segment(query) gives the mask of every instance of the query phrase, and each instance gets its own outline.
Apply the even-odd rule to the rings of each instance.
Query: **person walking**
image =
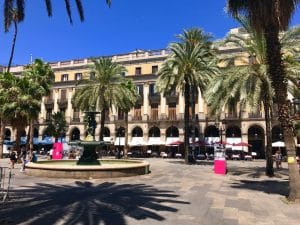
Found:
[[[276,151],[275,156],[276,167],[277,169],[282,168],[281,164],[282,158],[282,153],[281,155],[280,151]]]
[[[14,169],[14,166],[17,160],[16,154],[13,150],[10,155],[10,157],[11,169]]]
[[[25,171],[25,167],[27,154],[26,148],[23,146],[22,148],[21,146],[21,151],[20,158],[22,162],[22,166],[21,167],[20,172],[24,172]]]

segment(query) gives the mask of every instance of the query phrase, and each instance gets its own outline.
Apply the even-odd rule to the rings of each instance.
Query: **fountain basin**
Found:
[[[123,177],[141,175],[149,173],[149,168],[150,164],[148,162],[140,160],[121,160],[105,159],[101,159],[101,165],[76,165],[77,160],[41,161],[34,163],[30,163],[26,164],[26,174],[34,176],[54,178],[60,178],[83,179],[91,179],[108,178]]]

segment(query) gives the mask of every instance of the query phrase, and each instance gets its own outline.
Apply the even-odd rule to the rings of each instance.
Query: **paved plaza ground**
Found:
[[[287,164],[283,163],[283,168],[276,172],[276,178],[269,178],[264,175],[265,162],[259,160],[246,162],[242,161],[228,161],[228,174],[224,176],[213,174],[213,161],[200,161],[195,165],[185,165],[181,159],[168,159],[153,158],[147,159],[151,164],[151,173],[143,176],[109,179],[87,180],[53,179],[27,176],[19,171],[20,164],[13,172],[12,187],[8,201],[0,207],[0,224],[31,224],[36,225],[61,224],[146,225],[210,225],[223,224],[234,225],[238,224],[243,225],[249,224],[266,225],[291,225],[300,224],[300,204],[287,204],[283,200],[288,191]],[[0,159],[1,166],[8,166],[8,159]]]

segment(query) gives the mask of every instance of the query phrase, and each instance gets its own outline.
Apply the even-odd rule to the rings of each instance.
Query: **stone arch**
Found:
[[[150,128],[149,131],[149,137],[160,137],[160,129],[158,127],[154,126]]]
[[[74,128],[73,127],[71,131],[70,129],[70,140],[73,141],[80,140],[80,132],[79,128],[75,127]]]
[[[103,133],[103,137],[110,137],[110,129],[108,127],[104,127]]]
[[[135,127],[134,127],[131,133],[132,135],[132,137],[143,137],[143,131],[141,127],[137,126]]]
[[[124,127],[120,127],[116,129],[116,137],[125,137],[125,128]]]
[[[34,138],[38,138],[39,136],[39,132],[38,128],[35,127],[33,132],[33,136]]]
[[[249,147],[249,151],[251,152],[255,152],[256,154],[256,158],[265,158],[265,133],[263,128],[259,125],[255,125],[257,124],[250,126],[248,129],[248,142],[251,146]]]
[[[241,131],[240,127],[239,127],[235,125],[233,125],[229,126],[226,130],[226,137],[241,137]]]
[[[219,129],[214,125],[210,125],[205,128],[205,132],[204,133],[205,137],[217,137],[221,136],[219,134]]]
[[[179,129],[176,127],[172,125],[173,126],[168,127],[166,131],[166,137],[179,137]]]
[[[9,128],[5,128],[5,130],[4,135],[5,135],[4,139],[7,140],[11,140],[12,133],[10,129]]]
[[[284,141],[283,132],[283,130],[281,126],[280,125],[277,125],[273,126],[271,133],[272,131],[272,142],[283,141]]]
[[[191,125],[189,128],[189,137],[192,137],[193,135],[193,130]],[[195,127],[195,137],[199,137],[199,131],[198,127]]]

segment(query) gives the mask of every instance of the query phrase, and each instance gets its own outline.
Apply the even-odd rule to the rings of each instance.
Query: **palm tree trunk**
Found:
[[[0,122],[0,127],[1,125],[0,130],[0,160],[3,156],[3,145],[4,141],[5,125],[4,121],[1,117]]]
[[[195,159],[194,155],[195,153],[195,130],[196,126],[195,109],[195,91],[196,87],[193,86],[191,90],[192,96],[191,100],[192,114],[192,158],[194,162]]]
[[[105,118],[106,114],[104,113],[106,113],[106,109],[105,108],[101,110],[101,114],[100,127],[100,141],[103,141],[103,138],[104,134],[103,136],[104,130]]]
[[[17,28],[17,21],[14,20],[13,22],[14,24],[14,33],[12,45],[10,56],[8,65],[7,70],[8,74],[10,71],[10,69],[11,67],[14,54],[14,52],[16,41],[18,29]]]
[[[128,157],[127,153],[128,155],[128,112],[125,112],[125,142],[124,146],[125,144],[124,149],[124,158],[127,158]]]
[[[33,120],[30,120],[29,123],[29,138],[27,138],[27,139],[29,143],[29,148],[30,158],[32,157],[33,151],[33,141],[34,131],[33,124]]]
[[[272,143],[271,134],[271,125],[270,108],[269,103],[268,105],[266,101],[263,102],[264,106],[265,117],[266,133],[267,142],[266,145],[266,170],[265,172],[267,176],[272,177],[274,176],[273,160],[272,151],[272,146],[271,141]]]
[[[188,164],[189,162],[189,115],[190,91],[190,87],[188,83],[185,84],[184,96],[185,100],[184,117],[184,141],[185,159],[185,163]]]
[[[283,134],[287,151],[288,158],[289,180],[289,194],[288,199],[291,201],[300,200],[300,178],[298,165],[296,161],[296,151],[294,138],[294,134],[293,123],[290,117],[289,107],[287,103],[287,82],[285,78],[284,68],[281,57],[281,48],[278,36],[279,32],[278,27],[274,26],[270,26],[265,29],[265,34],[267,49],[268,73],[271,75],[272,85],[275,91],[275,95],[278,107],[278,114],[280,123],[283,130]]]

